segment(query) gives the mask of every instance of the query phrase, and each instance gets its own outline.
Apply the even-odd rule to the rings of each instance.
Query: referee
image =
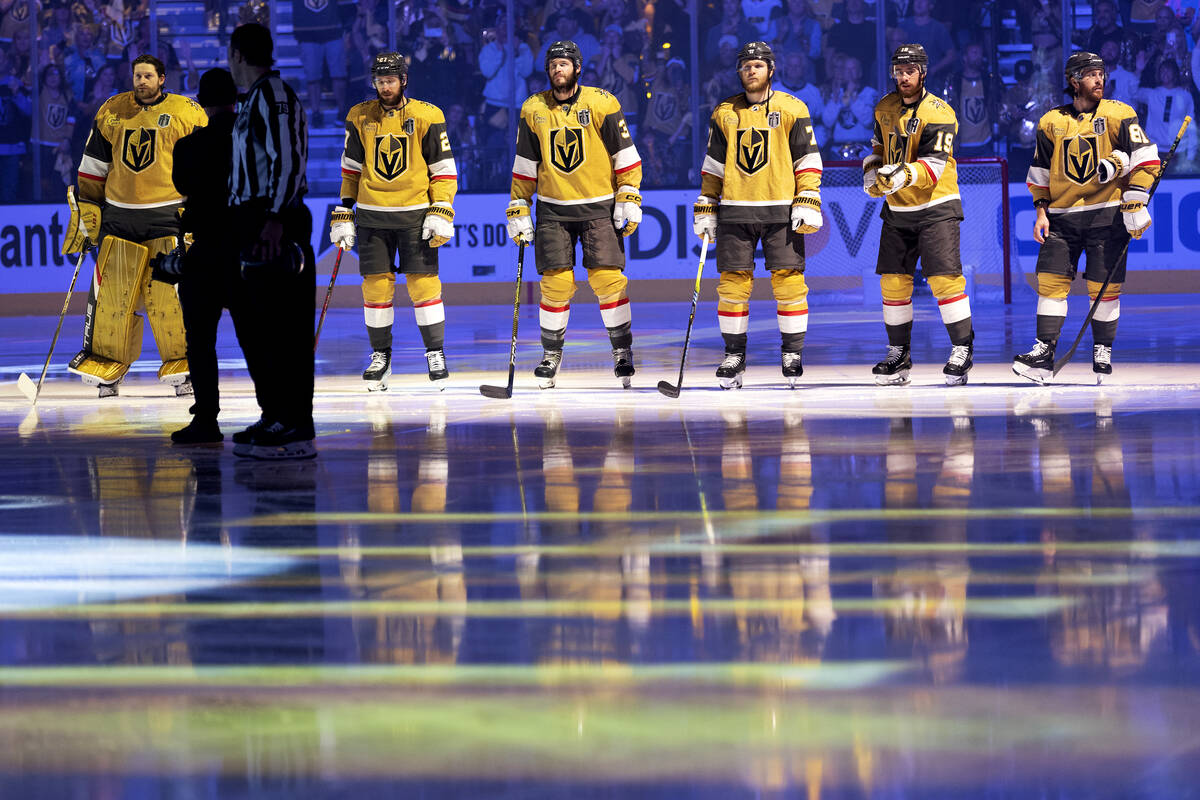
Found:
[[[229,42],[229,66],[237,86],[245,91],[232,130],[232,171],[229,182],[229,202],[237,223],[235,229],[241,254],[244,304],[255,311],[242,344],[262,414],[259,422],[233,436],[235,454],[269,460],[315,457],[312,403],[314,385],[313,328],[315,284],[315,256],[311,246],[312,216],[303,202],[308,145],[307,126],[302,106],[292,88],[273,69],[273,43],[267,27],[254,23],[238,26]]]

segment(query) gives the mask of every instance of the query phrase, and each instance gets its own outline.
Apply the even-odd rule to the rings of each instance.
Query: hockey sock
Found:
[[[565,333],[570,312],[570,307],[569,303],[562,306],[550,306],[544,299],[540,305],[539,312],[542,347],[547,350],[561,350],[565,339]]]
[[[439,350],[444,348],[444,331],[445,323],[443,321],[428,325],[419,325],[419,330],[426,350]]]
[[[747,333],[735,334],[730,334],[722,332],[722,337],[724,341],[726,353],[745,353],[747,346]]]
[[[717,291],[718,297],[717,311],[720,330],[725,343],[725,352],[745,352],[746,348],[748,325],[748,302],[753,288],[753,275],[748,271],[727,271],[720,273]]]
[[[1114,340],[1120,311],[1120,298],[1121,284],[1109,284],[1097,308],[1091,323],[1093,342],[1111,347]],[[1099,282],[1087,281],[1089,298],[1094,302],[1101,285]]]
[[[394,275],[390,273],[363,276],[362,285],[364,316],[372,349],[377,351],[390,350],[392,346],[392,328],[394,320],[393,300],[394,296]]]
[[[910,346],[913,315],[912,298],[913,277],[909,275],[897,274],[883,274],[880,278],[884,322],[890,346]]]
[[[786,352],[798,353],[802,352],[805,336],[805,332],[798,333],[781,333],[782,340],[781,351]]]
[[[1038,294],[1036,335],[1039,340],[1055,344],[1059,336],[1067,314],[1067,297],[1070,287],[1071,279],[1066,276],[1043,273],[1038,275]]]
[[[632,344],[631,321],[631,312],[628,298],[622,292],[620,295],[601,298],[599,302],[602,320],[606,328],[613,348],[629,348]]]
[[[970,301],[965,292],[965,280],[961,275],[956,277],[934,276],[929,277],[930,287],[937,299],[939,311],[952,343],[956,345],[964,345],[972,342],[973,334]]]
[[[772,270],[771,278],[772,288],[777,304],[777,323],[782,336],[782,352],[801,352],[808,321],[807,288],[803,273],[799,270],[781,270]]]

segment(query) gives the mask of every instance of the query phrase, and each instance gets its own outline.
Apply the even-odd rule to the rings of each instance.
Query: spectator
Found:
[[[427,17],[426,25],[415,41],[409,61],[409,85],[423,87],[425,91],[433,91],[436,86],[444,93],[453,97],[458,95],[452,61],[452,51],[446,40],[446,31]]]
[[[1145,64],[1140,76],[1142,86],[1154,86],[1158,82],[1161,65],[1165,62],[1172,62],[1178,70],[1179,64],[1190,63],[1185,33],[1170,8],[1163,7],[1158,10],[1153,31],[1146,37],[1144,50]]]
[[[775,51],[785,53],[798,52],[814,62],[820,58],[822,39],[821,25],[811,14],[808,0],[787,0],[787,14],[774,19],[768,33],[769,39]]]
[[[359,0],[355,18],[351,26],[349,56],[347,71],[348,89],[347,102],[352,105],[374,97],[374,92],[371,88],[370,64],[376,54],[388,50],[387,16],[389,5],[381,0]]]
[[[942,75],[952,67],[959,55],[953,41],[945,25],[931,17],[933,0],[913,0],[912,4],[913,16],[899,25],[904,32],[908,41],[922,44],[928,54],[929,62],[927,80]]]
[[[876,23],[866,18],[864,0],[846,0],[843,17],[827,34],[826,47],[827,55],[836,52],[855,58],[863,68],[867,74],[874,75]],[[931,53],[930,60],[932,65],[933,58]]]
[[[108,62],[103,49],[95,44],[95,26],[82,24],[75,27],[73,46],[68,49],[64,58],[64,67],[70,92],[77,97],[83,97],[87,83],[95,78],[100,68]]]
[[[726,36],[721,38],[718,48],[716,63],[710,73],[711,77],[709,82],[719,101],[742,92],[742,87],[737,70],[737,55],[740,45],[732,36]]]
[[[598,12],[595,16],[596,25],[598,30],[605,31],[611,26],[615,25],[623,31],[629,26],[636,21],[639,15],[633,0],[600,0],[596,5]]]
[[[550,28],[546,31],[543,42],[537,57],[537,64],[544,64],[546,53],[551,44],[556,41],[572,41],[578,46],[585,65],[600,53],[600,46],[595,36],[581,29],[578,15],[572,11],[558,13],[552,20]]]
[[[869,149],[874,127],[874,109],[879,97],[878,93],[873,87],[863,85],[862,65],[856,58],[846,57],[841,63],[842,81],[831,92],[822,112],[822,121],[829,130],[829,142],[837,147],[834,155],[856,158]]]
[[[445,117],[446,131],[451,147],[451,152],[459,154],[458,187],[459,191],[475,190],[476,164],[480,160],[474,150],[476,143],[476,137],[463,105],[456,102],[446,108]]]
[[[1178,64],[1170,60],[1163,60],[1159,66],[1157,81],[1159,85],[1154,88],[1141,88],[1135,96],[1138,101],[1146,103],[1145,132],[1149,139],[1165,151],[1174,140],[1185,115],[1193,115],[1194,104],[1190,93],[1180,86],[1180,70]],[[1183,160],[1189,162],[1194,159],[1196,149],[1194,132],[1190,127],[1180,145],[1179,152]]]
[[[638,60],[635,54],[625,51],[623,43],[624,33],[618,24],[610,24],[604,32],[599,55],[590,62],[589,66],[595,69],[597,77],[595,85],[606,90],[616,97],[625,111],[626,123],[632,126],[636,120],[631,118],[630,110],[636,108],[638,99],[636,89],[638,73]]]
[[[690,18],[687,10],[688,0],[657,0],[653,6],[653,17],[651,31],[651,45],[656,50],[669,50],[672,58],[690,59]],[[650,12],[651,6],[647,3],[646,12]]]
[[[959,157],[989,157],[995,155],[994,132],[1000,120],[1000,103],[1003,96],[1003,83],[987,69],[987,64],[982,43],[972,42],[965,47],[960,71],[949,77],[941,93],[956,111],[958,119],[958,134],[953,146],[954,156]]]
[[[0,42],[12,42],[18,31],[23,30],[28,34],[31,14],[35,16],[40,12],[37,3],[32,0],[0,0]],[[16,63],[10,52],[10,64]]]
[[[352,0],[329,0],[322,4],[310,4],[302,0],[292,0],[292,15],[293,33],[299,45],[307,93],[309,115],[308,121],[311,128],[321,128],[324,122],[320,109],[323,67],[327,67],[336,106],[336,120],[340,121],[347,112],[347,69],[344,36],[354,17],[355,8]]]
[[[50,50],[56,60],[64,53],[67,47],[72,23],[70,7],[65,0],[58,0],[50,8],[48,17],[39,37],[43,45]]]
[[[22,160],[25,156],[30,135],[30,124],[32,109],[32,102],[29,91],[14,74],[10,64],[7,46],[0,44],[0,203],[12,203],[24,198],[20,196],[20,176]]]
[[[734,41],[734,55],[743,42],[753,41],[756,37],[756,31],[745,19],[741,9],[740,0],[721,0],[721,12],[720,21],[707,30],[704,37],[704,53],[709,54],[717,52],[724,37],[730,37]],[[740,86],[735,74],[735,83]],[[733,68],[736,70],[736,61]]]
[[[690,147],[679,143],[685,139],[690,143],[690,137],[683,128],[683,121],[689,109],[690,88],[684,63],[678,59],[671,59],[663,70],[659,71],[651,88],[646,114],[640,129],[640,135],[646,149],[643,155],[646,162],[649,183],[660,186],[681,185],[685,182],[688,164],[691,158]]]
[[[741,9],[746,20],[755,30],[757,39],[766,39],[774,17],[782,11],[781,0],[741,0]]]
[[[480,70],[486,82],[483,91],[484,103],[480,116],[484,125],[476,124],[476,130],[483,145],[505,147],[509,144],[509,115],[519,108],[527,95],[523,94],[525,81],[534,70],[532,51],[525,42],[520,41],[516,48],[515,59],[507,42],[506,26],[501,25],[484,31],[484,46],[480,49],[479,60]],[[509,59],[514,59],[516,84],[511,79],[512,64]]]
[[[39,82],[39,131],[34,132],[40,137],[35,141],[41,150],[41,180],[43,198],[59,198],[66,184],[55,170],[60,161],[65,157],[70,163],[72,135],[75,123],[75,102],[68,92],[61,68],[53,63],[42,68]],[[69,167],[67,183],[74,184],[74,178]]]
[[[1106,67],[1105,97],[1127,103],[1131,106],[1135,104],[1135,97],[1140,85],[1140,80],[1137,75],[1124,68],[1121,59],[1121,46],[1116,39],[1108,39],[1103,41],[1099,53],[1104,60]],[[1139,118],[1145,119],[1144,114],[1139,114]]]
[[[1133,32],[1144,35],[1152,32],[1156,24],[1158,12],[1167,5],[1165,0],[1132,0],[1129,15],[1130,27]]]
[[[820,90],[807,80],[811,69],[810,62],[802,53],[792,50],[783,58],[783,65],[777,80],[780,89],[803,101],[808,108],[815,125],[824,104]],[[818,141],[824,141],[824,132],[818,129]]]
[[[1105,41],[1116,41],[1119,49],[1123,46],[1128,37],[1125,31],[1119,26],[1116,6],[1113,0],[1098,0],[1093,9],[1093,25],[1088,31],[1084,42],[1085,50],[1099,54]]]

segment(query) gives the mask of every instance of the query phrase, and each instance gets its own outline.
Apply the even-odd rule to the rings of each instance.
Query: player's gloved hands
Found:
[[[453,224],[454,212],[450,205],[443,203],[435,203],[429,207],[422,226],[422,240],[429,240],[430,246],[436,248],[441,246],[453,238],[455,233]]]
[[[352,209],[340,205],[335,207],[331,217],[330,242],[343,250],[351,250],[356,242],[355,220],[354,213]]]
[[[510,239],[517,243],[532,244],[534,236],[534,230],[528,202],[520,199],[515,199],[510,202],[506,212],[507,222],[507,232]]]
[[[1127,230],[1134,239],[1140,239],[1151,223],[1151,217],[1146,207],[1149,197],[1146,191],[1138,189],[1128,189],[1123,194],[1120,209],[1123,215],[1124,223]]]
[[[69,218],[62,245],[62,255],[80,253],[98,242],[101,217],[100,206],[92,202],[76,200],[74,187],[67,187],[67,200],[69,208]]]
[[[863,165],[863,189],[869,196],[878,198],[883,196],[883,193],[876,187],[878,168],[882,162],[882,158],[879,155],[873,154],[864,159]]]
[[[613,215],[614,225],[626,238],[636,230],[642,219],[641,196],[635,188],[624,184],[617,190]]]
[[[1106,184],[1117,178],[1127,174],[1130,161],[1128,154],[1118,150],[1113,150],[1107,158],[1099,160],[1097,167],[1098,180],[1102,184]]]
[[[810,234],[815,233],[821,228],[823,221],[821,210],[821,203],[820,198],[802,195],[795,198],[791,210],[791,227],[798,234]]]
[[[694,233],[702,239],[706,233],[710,242],[715,241],[717,232],[717,205],[714,199],[702,195],[694,202]]]
[[[883,195],[889,195],[911,185],[915,177],[911,166],[905,163],[883,165],[877,170],[876,187]]]

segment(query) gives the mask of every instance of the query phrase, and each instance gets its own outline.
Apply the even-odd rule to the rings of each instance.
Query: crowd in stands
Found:
[[[950,100],[959,116],[958,156],[1008,156],[1014,181],[1020,179],[1031,156],[1035,123],[1043,112],[1064,101],[1061,2],[1039,0],[700,0],[699,55],[691,53],[689,0],[513,0],[515,42],[508,41],[507,2],[500,0],[227,0],[201,0],[213,31],[288,9],[300,67],[291,77],[315,128],[337,130],[349,105],[372,96],[368,75],[371,56],[388,48],[390,11],[399,50],[410,59],[409,95],[438,104],[445,112],[465,191],[506,190],[511,143],[510,118],[528,94],[545,89],[544,52],[553,40],[572,39],[585,55],[583,83],[601,87],[618,96],[643,157],[647,186],[698,186],[693,144],[693,111],[705,126],[715,103],[741,90],[735,69],[737,49],[747,40],[766,40],[779,56],[775,85],[807,103],[826,159],[859,159],[871,137],[873,106],[889,86],[879,84],[876,62],[877,4],[885,3],[887,52],[902,42],[920,42],[931,56],[927,87]],[[98,106],[110,95],[130,88],[130,61],[150,49],[151,0],[0,0],[0,203],[28,200],[37,182],[43,198],[57,200],[73,177],[83,144]],[[1099,52],[1110,68],[1110,90],[1105,94],[1136,106],[1149,134],[1164,150],[1200,95],[1199,0],[1092,0],[1089,13],[1071,21],[1073,47]],[[194,94],[198,70],[186,41],[159,23],[158,56],[168,65],[168,90]],[[1197,171],[1196,136],[1189,136],[1181,149],[1183,170]],[[699,109],[692,109],[692,79],[698,80]],[[41,175],[33,176],[33,149],[39,149]],[[33,81],[39,85],[39,108],[33,109]],[[1016,53],[1002,65],[1000,53]]]

